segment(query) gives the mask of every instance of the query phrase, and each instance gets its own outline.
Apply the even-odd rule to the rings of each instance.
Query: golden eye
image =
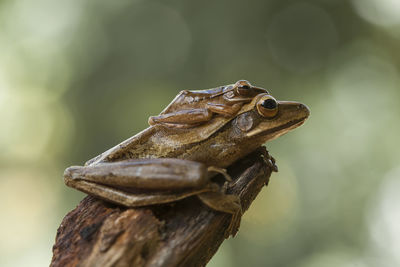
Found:
[[[271,96],[267,95],[265,95],[258,101],[256,106],[257,106],[258,113],[262,116],[267,118],[271,118],[275,116],[277,114],[278,110],[278,104],[276,100]]]
[[[251,84],[247,81],[243,80],[239,80],[241,81],[236,82],[236,90],[237,94],[242,96],[246,96],[250,94],[252,90],[251,91],[252,87]]]
[[[242,85],[238,87],[237,90],[238,94],[244,96],[248,95],[250,92],[251,87],[248,85]]]

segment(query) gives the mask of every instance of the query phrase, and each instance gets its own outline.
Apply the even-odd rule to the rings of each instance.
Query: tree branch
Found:
[[[76,208],[65,216],[57,232],[56,242],[53,248],[52,266],[205,266],[215,253],[224,240],[224,233],[229,224],[232,215],[211,210],[200,202],[195,196],[175,203],[141,208],[126,208],[114,205],[89,196],[82,200]],[[272,170],[264,161],[261,152],[257,151],[232,165],[228,171],[235,180],[234,184],[229,193],[240,195],[243,210],[247,210],[251,203],[262,188],[268,181]]]

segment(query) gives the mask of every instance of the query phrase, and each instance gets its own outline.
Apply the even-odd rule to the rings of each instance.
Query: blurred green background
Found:
[[[304,126],[268,144],[268,148],[277,161],[280,171],[272,176],[269,186],[263,190],[243,219],[240,234],[224,243],[208,266],[216,266],[351,267],[384,266],[400,266],[400,151],[399,147],[400,89],[400,0],[316,0],[312,1],[276,0],[225,1],[45,0],[2,0],[0,4],[0,189],[1,212],[0,227],[0,266],[47,266],[50,262],[56,230],[65,214],[76,206],[85,195],[63,185],[62,172],[69,165],[79,165],[146,127],[148,116],[158,114],[181,89],[205,89],[246,79],[255,85],[267,88],[277,99],[302,101],[311,108],[311,116]]]

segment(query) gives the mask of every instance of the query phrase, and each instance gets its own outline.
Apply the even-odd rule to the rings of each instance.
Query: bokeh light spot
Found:
[[[37,245],[46,237],[42,235],[47,233],[48,228],[53,222],[48,216],[57,204],[57,189],[49,183],[46,173],[41,172],[34,168],[29,168],[9,168],[0,170],[0,179],[1,183],[0,192],[0,200],[2,204],[2,210],[8,216],[2,216],[0,223],[0,237],[4,242],[0,242],[0,256],[9,253],[16,253],[18,247],[20,251],[26,249],[30,249],[30,245],[37,241]]]
[[[400,0],[352,0],[352,4],[357,12],[362,18],[371,23],[382,26],[391,26],[400,24]]]
[[[311,255],[300,263],[300,264],[295,266],[302,267],[339,267],[337,266],[344,267],[366,267],[368,266],[363,260],[360,256],[355,255],[351,253],[351,249],[344,247],[329,248],[331,250],[320,253],[316,253]]]
[[[368,216],[370,234],[374,245],[382,258],[386,258],[387,260],[392,262],[391,266],[399,266],[400,264],[400,216],[399,210],[400,204],[400,167],[397,167],[386,174],[376,196],[371,204]]]

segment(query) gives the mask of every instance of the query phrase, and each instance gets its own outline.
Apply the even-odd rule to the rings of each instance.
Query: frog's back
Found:
[[[104,162],[113,162],[128,159],[150,158],[155,153],[150,151],[155,147],[152,142],[152,138],[157,132],[157,127],[151,126],[142,131],[99,155],[92,159],[86,162],[85,165],[92,165]]]
[[[186,151],[200,142],[208,138],[231,119],[224,117],[214,117],[209,123],[189,129],[171,128],[161,124],[151,126],[141,132],[86,162],[85,165],[93,165],[108,162],[115,162],[130,159],[157,158],[181,158]]]
[[[219,87],[202,90],[184,90],[179,93],[174,99],[160,114],[160,115],[174,112],[180,110],[197,108],[201,108],[204,106],[205,102],[209,100],[224,94],[224,89],[228,86],[221,86]]]

